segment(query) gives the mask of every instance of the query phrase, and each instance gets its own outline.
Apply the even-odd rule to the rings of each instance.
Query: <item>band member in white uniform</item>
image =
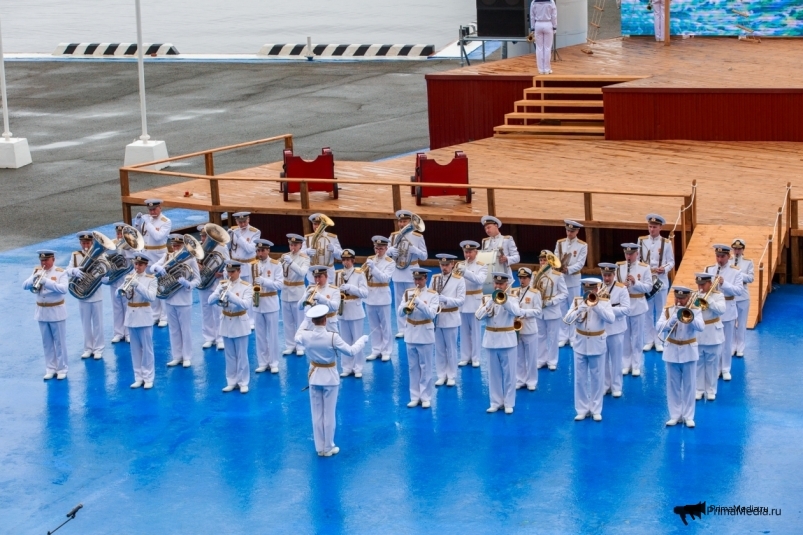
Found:
[[[226,374],[227,386],[221,390],[228,393],[238,387],[241,393],[247,393],[250,379],[250,367],[248,359],[248,340],[251,330],[246,312],[252,307],[253,299],[253,289],[250,283],[240,279],[241,263],[230,260],[226,265],[228,280],[220,283],[213,294],[209,298],[209,302],[220,307],[221,311],[220,333],[224,340],[226,365]]]
[[[536,61],[539,74],[551,74],[551,59],[553,39],[557,29],[557,9],[554,0],[533,0],[530,7],[530,20],[531,30],[534,35],[534,40],[536,51]]]
[[[674,286],[675,306],[667,308],[659,320],[656,328],[660,335],[667,337],[662,357],[666,364],[666,379],[667,399],[670,418],[666,423],[668,427],[683,421],[688,428],[695,427],[694,418],[698,352],[697,336],[704,330],[705,326],[701,311],[697,308],[690,308],[691,289],[684,287]],[[688,323],[681,322],[677,316],[680,308],[685,308],[691,319]]]
[[[131,224],[140,231],[143,237],[145,244],[144,254],[148,257],[151,265],[161,259],[167,252],[167,243],[172,227],[171,220],[162,214],[162,199],[148,199],[144,201],[149,213],[145,215],[138,213]],[[152,303],[152,310],[154,314],[154,323],[158,323],[158,327],[167,327],[166,311],[162,305],[162,300],[158,299]]]
[[[728,245],[717,244],[713,246],[716,256],[716,264],[706,267],[705,272],[719,278],[718,290],[723,293],[726,303],[726,311],[721,317],[725,336],[725,340],[722,345],[719,367],[722,377],[726,382],[731,380],[731,370],[734,324],[738,316],[735,299],[739,297],[745,292],[745,288],[741,271],[730,266],[730,257],[731,249]]]
[[[165,299],[165,309],[167,314],[172,358],[166,365],[170,367],[181,365],[185,367],[190,367],[192,358],[192,304],[193,290],[200,282],[200,270],[195,257],[191,256],[184,262],[191,272],[191,278],[179,277],[178,282],[181,286],[177,291]],[[183,234],[174,234],[170,236],[173,252],[166,255],[152,266],[149,270],[158,277],[162,277],[167,274],[164,266],[169,264],[172,260],[184,250]],[[159,281],[157,277],[157,285]]]
[[[67,312],[65,302],[65,295],[68,290],[68,278],[64,269],[55,266],[55,252],[51,250],[41,250],[37,252],[40,262],[40,266],[34,269],[33,273],[23,282],[23,289],[28,290],[36,294],[36,304],[34,318],[38,323],[41,334],[46,365],[46,373],[43,380],[51,379],[55,376],[60,380],[66,378],[68,369],[66,346],[66,324]]]
[[[573,326],[575,330],[572,347],[574,354],[574,383],[575,421],[584,420],[590,413],[594,421],[601,421],[604,395],[604,357],[607,351],[606,338],[606,327],[616,320],[608,297],[598,297],[598,290],[603,281],[595,278],[582,279],[582,287],[588,293],[583,297],[575,297],[572,305],[564,318],[565,323]]]
[[[554,254],[550,251],[542,250],[539,256],[540,269],[532,284],[541,297],[542,312],[541,317],[536,317],[537,333],[537,369],[547,365],[550,371],[556,371],[559,358],[559,338],[561,330],[564,304],[568,297],[568,291],[565,284],[565,278],[563,274],[550,268],[548,264],[548,257]]]
[[[204,341],[202,347],[206,349],[216,345],[217,350],[223,351],[224,347],[223,340],[219,333],[220,313],[217,306],[208,304],[209,297],[215,290],[217,286],[224,277],[225,268],[223,266],[215,275],[215,282],[205,289],[198,288],[199,300],[201,304],[202,312],[202,334]],[[229,249],[227,245],[217,244],[212,252],[216,252],[220,254],[226,262],[230,259]],[[197,229],[200,233],[201,243],[204,244],[210,239],[204,231],[205,225],[197,225]]]
[[[565,316],[574,298],[581,295],[580,283],[581,277],[581,270],[585,266],[587,257],[587,243],[577,238],[578,234],[583,225],[573,220],[564,220],[566,234],[566,238],[557,241],[554,253],[561,262],[561,270],[568,293],[568,297],[562,304],[561,317]],[[561,322],[560,326],[559,347],[563,347],[568,342],[573,331],[569,326]]]
[[[624,336],[627,329],[627,319],[630,308],[630,298],[625,285],[615,280],[617,268],[616,264],[608,263],[600,263],[599,266],[603,281],[602,288],[599,292],[603,295],[607,295],[614,315],[614,323],[605,323],[606,339],[606,347],[604,373],[604,385],[603,390],[605,394],[612,393],[613,398],[618,398],[622,396],[623,377],[621,373],[622,367],[622,357]]]
[[[462,276],[454,271],[456,256],[449,254],[439,254],[435,256],[440,260],[441,273],[432,275],[429,288],[438,294],[439,310],[435,323],[435,365],[437,379],[434,386],[454,386],[458,367],[458,330],[461,324],[461,315],[460,311],[465,301],[466,286]]]
[[[322,216],[326,217],[325,214],[316,213],[309,216],[308,220],[312,223],[313,233],[304,235],[305,241],[304,247],[306,253],[309,257],[312,265],[326,265],[328,268],[328,281],[335,281],[335,273],[334,266],[335,260],[341,260],[343,250],[336,234],[322,231],[319,240],[323,240],[320,245],[322,254],[317,254],[318,252],[314,246],[313,240],[322,222]],[[312,285],[313,281],[310,274],[307,281]]]
[[[347,345],[339,335],[326,329],[326,317],[330,310],[324,305],[317,305],[307,310],[306,316],[314,327],[310,330],[299,330],[295,337],[295,345],[305,348],[310,364],[308,375],[313,432],[317,455],[328,457],[336,454],[341,450],[333,443],[336,426],[336,409],[340,380],[337,371],[337,355],[350,356],[362,351],[368,337],[363,335],[352,345]]]
[[[464,302],[460,311],[461,322],[460,327],[460,348],[461,356],[457,366],[461,367],[470,364],[476,368],[480,366],[480,355],[482,339],[481,324],[475,315],[482,302],[483,286],[487,276],[488,266],[476,259],[480,245],[476,241],[466,240],[460,243],[466,261],[458,263],[455,269],[463,276],[466,289]]]
[[[430,272],[427,268],[416,267],[413,271],[414,287],[407,290],[403,295],[403,299],[399,304],[398,313],[407,323],[404,333],[407,352],[410,400],[406,407],[411,408],[420,405],[425,409],[430,407],[434,388],[433,384],[435,331],[434,322],[438,312],[439,304],[438,294],[433,290],[428,290],[426,286],[427,276]]]
[[[274,374],[279,372],[279,311],[280,307],[278,293],[283,288],[283,272],[280,262],[269,257],[270,249],[274,244],[267,239],[255,239],[257,263],[250,266],[256,271],[257,276],[254,280],[254,286],[259,286],[259,296],[258,305],[252,307],[252,313],[255,323],[256,350],[258,363],[255,373],[262,373],[269,369]]]
[[[126,293],[130,298],[126,297],[126,308],[125,325],[129,333],[132,364],[135,380],[130,388],[134,389],[142,387],[149,389],[153,387],[155,372],[153,341],[153,317],[151,307],[151,303],[156,300],[157,282],[154,276],[145,273],[150,259],[143,254],[135,254],[133,259],[134,265],[134,271],[123,278],[124,284],[117,293]]]
[[[376,235],[372,237],[375,255],[368,258],[362,268],[368,288],[368,295],[365,302],[370,332],[371,350],[366,360],[374,360],[381,357],[382,361],[390,361],[392,349],[392,339],[391,310],[392,298],[389,284],[396,269],[395,264],[386,254],[389,242],[388,238]]]
[[[482,304],[476,312],[477,319],[487,318],[482,347],[488,351],[489,369],[488,377],[490,398],[490,406],[485,412],[492,413],[503,407],[506,414],[512,414],[515,406],[516,390],[516,364],[517,342],[514,327],[514,320],[522,315],[516,298],[505,297],[503,304],[496,304],[494,297],[498,292],[505,294],[511,278],[508,274],[500,272],[492,272],[495,292],[492,296],[484,296]]]
[[[308,286],[305,294],[296,306],[305,314],[307,308],[320,304],[325,305],[330,309],[327,318],[326,329],[331,332],[339,333],[338,311],[340,306],[341,298],[339,289],[335,286],[329,284],[328,277],[328,270],[327,266],[322,265],[310,266],[314,281],[314,284]],[[309,330],[314,326],[306,316],[299,329],[304,330]]]
[[[500,233],[502,222],[498,218],[488,215],[481,218],[487,237],[482,240],[482,251],[498,251],[495,265],[491,267],[512,276],[512,265],[517,264],[520,260],[520,256],[515,243],[512,237]]]
[[[744,258],[745,242],[741,238],[736,238],[731,245],[733,254],[730,264],[733,268],[740,270],[742,275],[744,290],[742,294],[734,299],[737,310],[737,318],[734,330],[732,351],[736,357],[744,357],[745,338],[748,315],[750,307],[750,297],[749,284],[754,281],[754,265],[752,260]]]
[[[361,338],[366,314],[363,308],[363,300],[369,296],[368,286],[362,270],[354,267],[355,251],[351,249],[342,249],[341,256],[343,269],[336,271],[335,278],[335,286],[339,287],[341,301],[338,321],[340,334],[346,344],[351,345],[357,342]],[[353,373],[355,378],[361,378],[366,356],[361,351],[352,356],[344,355],[341,359],[341,377],[347,377]]]
[[[638,244],[632,243],[622,243],[626,261],[617,262],[617,270],[616,275],[617,281],[624,284],[628,291],[630,299],[630,307],[624,339],[622,365],[622,374],[626,375],[632,372],[633,377],[640,376],[644,358],[643,353],[644,323],[647,319],[647,313],[648,307],[645,295],[652,287],[652,275],[648,265],[638,262]]]
[[[78,301],[81,320],[83,329],[84,349],[81,358],[85,359],[93,356],[97,360],[102,358],[103,350],[105,346],[103,334],[103,296],[99,285],[88,298]],[[72,253],[69,265],[65,270],[69,278],[77,280],[83,279],[85,275],[79,268],[87,255],[94,242],[93,234],[89,231],[78,233],[81,249]]]
[[[664,22],[665,20],[664,3],[670,0],[651,0],[654,23],[654,33],[656,41],[661,42],[665,40],[664,31]]]
[[[698,357],[696,373],[696,399],[701,400],[705,394],[707,401],[714,401],[716,397],[721,346],[725,339],[721,316],[726,312],[726,302],[721,292],[715,290],[709,294],[713,284],[713,275],[706,273],[695,273],[698,290],[692,297],[692,304],[697,299],[705,299],[708,305],[704,311],[700,305],[705,326],[703,331],[697,335],[698,349]]]
[[[645,344],[642,351],[650,351],[654,346],[657,352],[663,351],[663,345],[657,337],[655,325],[665,307],[669,286],[668,274],[675,267],[674,254],[671,239],[661,237],[661,229],[666,220],[661,216],[656,214],[648,214],[646,218],[648,223],[648,235],[639,237],[638,241],[639,247],[639,260],[649,266],[653,277],[657,277],[662,283],[661,289],[647,300],[648,309],[645,324]]]
[[[261,238],[261,231],[250,225],[250,212],[240,212],[232,214],[238,227],[230,229],[231,240],[229,244],[231,259],[242,264],[254,264],[256,261],[256,251],[255,240]],[[252,270],[246,266],[241,269],[241,279],[248,282],[252,282]],[[246,315],[249,315],[250,329],[254,330],[254,322],[249,310]]]
[[[125,276],[124,276],[109,284],[109,291],[112,304],[113,324],[113,336],[110,343],[117,343],[124,340],[129,341],[125,324],[125,320],[127,309],[127,300],[121,293],[117,291],[123,283]],[[122,232],[125,223],[119,222],[115,224],[116,236],[115,244],[125,243]],[[131,263],[133,258],[137,253],[125,244],[121,250],[121,254]]]
[[[404,292],[414,286],[412,273],[418,266],[419,260],[426,260],[428,255],[424,238],[421,233],[414,231],[406,231],[402,236],[402,232],[412,221],[412,212],[400,210],[396,212],[398,230],[390,235],[389,242],[388,255],[395,260],[396,267],[392,276],[395,303],[398,311]],[[405,318],[397,314],[397,322],[398,332],[395,338],[403,338],[406,325]],[[408,267],[401,267],[406,263]]]
[[[525,388],[533,392],[537,388],[538,376],[537,358],[538,350],[538,340],[537,319],[542,316],[542,306],[540,293],[531,287],[532,279],[532,269],[522,267],[517,270],[521,287],[509,292],[513,298],[517,299],[521,313],[520,319],[522,326],[518,334],[516,389]]]
[[[282,354],[289,355],[295,352],[299,355],[304,355],[303,348],[296,347],[295,334],[304,321],[303,311],[298,308],[298,302],[305,294],[305,280],[310,264],[309,257],[300,250],[305,239],[297,234],[287,234],[290,251],[281,256],[280,260],[283,272],[283,285],[281,293],[283,327],[285,342],[285,348]]]

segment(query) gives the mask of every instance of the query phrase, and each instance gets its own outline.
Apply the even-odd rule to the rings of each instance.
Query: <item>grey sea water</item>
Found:
[[[310,35],[314,43],[409,44],[433,44],[440,48],[456,38],[459,25],[476,20],[476,0],[141,0],[144,42],[171,42],[183,53],[221,54],[256,53],[265,43],[304,43]],[[1,2],[0,13],[5,51],[9,53],[51,53],[60,42],[136,42],[135,0],[15,0]]]

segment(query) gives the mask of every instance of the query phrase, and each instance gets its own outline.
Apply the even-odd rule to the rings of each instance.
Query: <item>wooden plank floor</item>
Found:
[[[722,88],[803,88],[803,70],[800,66],[800,59],[803,55],[803,39],[767,39],[758,44],[751,44],[732,38],[709,38],[673,39],[669,48],[648,37],[603,40],[593,47],[593,56],[580,52],[586,45],[578,45],[559,49],[562,61],[552,62],[553,75],[630,75],[649,76],[644,79],[627,82],[622,86],[633,87]],[[469,67],[438,73],[438,77],[448,75],[538,75],[533,54],[505,60],[475,64]]]

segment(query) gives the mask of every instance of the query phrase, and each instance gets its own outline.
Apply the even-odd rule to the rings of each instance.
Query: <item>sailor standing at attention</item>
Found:
[[[553,38],[557,31],[557,9],[554,0],[533,0],[530,9],[530,18],[531,30],[534,34],[534,41],[536,49],[536,58],[539,74],[551,74],[551,59]]]
[[[648,265],[653,276],[658,278],[662,284],[661,288],[647,301],[648,309],[645,322],[645,344],[642,351],[648,351],[655,347],[657,352],[663,352],[663,345],[657,337],[655,326],[658,319],[663,312],[667,297],[669,286],[668,274],[675,267],[674,254],[671,239],[661,237],[661,229],[665,222],[664,218],[656,214],[648,214],[646,218],[648,223],[648,235],[638,238],[640,261]]]
[[[407,405],[408,409],[415,407],[420,403],[423,409],[429,408],[434,388],[433,383],[433,352],[435,340],[435,332],[434,321],[437,315],[439,306],[439,297],[436,291],[427,289],[426,285],[429,269],[417,267],[413,271],[414,287],[407,290],[404,294],[398,308],[398,314],[406,320],[407,326],[404,331],[408,362],[410,401]]]
[[[232,214],[238,227],[229,229],[231,237],[229,244],[231,259],[236,262],[243,264],[240,277],[243,281],[252,282],[253,277],[250,265],[256,264],[256,251],[255,240],[261,238],[261,231],[250,225],[250,212],[240,212]],[[254,330],[254,322],[250,315],[250,311],[245,314],[249,316],[250,328]]]
[[[734,325],[738,315],[735,299],[743,295],[745,291],[742,273],[739,269],[730,266],[731,247],[717,243],[713,247],[716,255],[716,264],[706,267],[705,272],[714,275],[714,282],[718,284],[717,289],[723,293],[726,303],[726,311],[721,317],[725,336],[720,355],[720,370],[723,380],[731,381],[732,350]]]
[[[638,262],[638,244],[625,242],[622,246],[626,260],[618,262],[616,275],[617,281],[625,285],[628,291],[630,299],[630,309],[627,318],[627,329],[624,337],[622,374],[626,375],[632,371],[632,377],[639,377],[644,359],[643,350],[644,328],[643,324],[646,320],[648,307],[645,295],[652,287],[652,275],[648,265]]]
[[[666,378],[667,400],[670,417],[665,426],[673,426],[683,421],[688,428],[695,427],[694,417],[695,413],[695,398],[698,352],[697,334],[704,330],[705,325],[701,311],[697,308],[690,308],[691,289],[684,287],[674,286],[675,305],[666,309],[659,320],[656,329],[660,334],[667,330],[665,348],[662,357],[666,364]]]
[[[461,324],[460,310],[465,301],[466,286],[462,276],[454,271],[456,256],[449,254],[439,254],[435,256],[440,260],[441,273],[432,276],[429,288],[438,294],[439,310],[435,323],[435,363],[437,379],[434,386],[454,386],[458,367],[458,330]]]
[[[279,311],[280,307],[278,293],[283,288],[283,272],[279,261],[269,257],[270,249],[274,244],[266,239],[255,239],[257,263],[251,266],[255,271],[254,287],[258,286],[259,292],[259,298],[252,308],[252,312],[255,322],[256,349],[258,364],[255,373],[262,373],[269,369],[274,374],[279,372]]]
[[[577,238],[579,231],[584,225],[572,220],[564,220],[566,234],[566,238],[557,241],[554,253],[562,265],[560,269],[564,276],[565,285],[569,294],[562,307],[561,317],[565,316],[574,298],[581,295],[580,283],[581,279],[581,270],[585,265],[587,257],[587,243]],[[558,347],[563,347],[569,340],[572,330],[567,324],[561,324]]]
[[[392,337],[391,312],[392,298],[389,285],[395,269],[395,263],[386,254],[389,242],[387,237],[375,235],[372,239],[375,255],[368,257],[362,269],[368,288],[368,295],[365,302],[370,332],[371,350],[366,360],[371,361],[381,357],[381,361],[390,361],[392,349]]]
[[[671,0],[651,0],[652,9],[654,21],[654,29],[655,41],[662,42],[669,37],[664,35],[665,14],[664,9],[665,2],[669,2]]]
[[[627,329],[627,319],[630,308],[630,298],[624,283],[616,282],[615,277],[617,269],[616,264],[608,263],[600,263],[599,266],[603,280],[601,293],[608,295],[611,307],[615,318],[614,323],[605,323],[606,337],[606,347],[604,371],[604,385],[603,390],[605,394],[612,393],[613,398],[618,398],[622,396],[623,377],[621,373],[622,367],[622,357],[624,336]]]
[[[343,269],[337,271],[335,275],[335,286],[339,287],[341,300],[338,315],[339,332],[346,344],[352,345],[358,341],[362,335],[364,322],[366,315],[363,305],[363,299],[367,298],[369,293],[368,286],[362,269],[354,268],[355,251],[351,249],[343,249],[341,255]],[[342,371],[340,377],[347,377],[353,373],[355,378],[361,378],[365,360],[365,354],[361,351],[352,356],[344,356],[341,360]]]
[[[482,251],[496,251],[497,254],[493,268],[512,276],[512,265],[517,264],[520,260],[520,255],[517,249],[515,242],[511,236],[501,234],[500,229],[503,223],[498,218],[488,215],[481,218],[487,237],[482,240]]]
[[[551,269],[550,260],[556,262],[556,257],[551,251],[542,250],[539,256],[540,269],[532,284],[541,297],[542,315],[536,318],[538,342],[537,347],[537,365],[539,369],[545,366],[551,371],[556,371],[559,358],[559,338],[561,330],[564,304],[568,297],[568,291],[565,285],[565,277],[559,270]]]
[[[460,310],[461,323],[460,328],[460,348],[461,356],[457,366],[461,367],[470,364],[475,368],[480,366],[481,336],[481,324],[475,315],[482,302],[483,286],[487,278],[488,266],[476,259],[480,245],[476,241],[466,240],[460,243],[466,261],[457,264],[456,269],[463,277],[466,289],[465,300]]]
[[[51,250],[41,250],[37,252],[40,264],[23,283],[23,289],[28,290],[36,295],[36,305],[34,319],[38,322],[41,335],[46,363],[46,373],[43,380],[53,379],[54,375],[60,380],[65,379],[68,371],[66,346],[66,321],[67,313],[64,297],[68,290],[68,282],[66,273],[63,268],[55,267],[55,253]]]
[[[226,265],[228,280],[221,282],[209,298],[209,303],[219,306],[221,310],[221,316],[220,332],[224,341],[225,353],[227,386],[221,390],[228,393],[238,387],[242,394],[248,393],[248,387],[250,379],[250,368],[248,358],[248,339],[251,331],[247,314],[253,303],[253,289],[251,284],[240,279],[241,263],[229,260]]]
[[[516,363],[517,343],[514,322],[516,318],[521,316],[521,311],[515,298],[509,298],[506,293],[511,277],[505,273],[495,271],[492,275],[494,283],[494,293],[490,296],[484,296],[482,304],[476,312],[477,319],[487,318],[483,343],[483,347],[488,351],[489,367],[488,377],[490,398],[490,406],[485,412],[492,413],[503,407],[506,414],[513,414],[516,395]]]
[[[118,290],[126,277],[122,276],[112,283],[109,284],[109,291],[112,304],[113,324],[113,336],[111,343],[117,343],[123,340],[129,341],[125,324],[125,318],[127,310],[126,303],[126,298]],[[127,225],[123,222],[115,223],[116,237],[115,244],[120,245],[124,240],[122,229]],[[137,253],[126,244],[121,248],[121,253],[130,264]]]
[[[149,213],[145,215],[138,213],[132,224],[142,234],[145,245],[144,253],[149,259],[151,266],[167,253],[167,242],[172,226],[171,220],[162,214],[162,199],[146,199],[145,204]],[[152,303],[152,309],[154,316],[154,323],[158,323],[158,327],[167,327],[166,309],[162,306],[162,300],[158,299]]]
[[[517,270],[521,288],[516,289],[515,295],[521,310],[520,320],[522,325],[518,333],[517,368],[517,374],[516,389],[525,388],[531,391],[536,390],[538,378],[537,358],[538,340],[537,319],[542,316],[542,305],[540,293],[531,287],[532,277],[532,271],[528,268],[522,267]]]
[[[97,360],[101,359],[104,347],[103,328],[103,296],[98,285],[95,290],[83,299],[78,300],[84,339],[84,351],[81,356],[82,360],[93,356]],[[94,238],[91,231],[78,232],[81,249],[73,252],[71,258],[69,266],[65,271],[71,280],[79,281],[85,277],[85,273],[81,271],[80,266],[87,256],[94,243]]]
[[[132,390],[144,386],[145,390],[153,387],[155,372],[153,342],[153,318],[150,304],[156,300],[157,282],[154,276],[145,273],[150,259],[143,254],[136,254],[133,259],[134,265],[134,271],[125,277],[123,285],[118,293],[126,293],[126,307],[125,326],[128,330],[130,338],[130,350],[135,381],[131,386]]]
[[[692,298],[692,302],[701,299],[705,299],[706,305],[697,304],[702,311],[705,328],[698,336],[698,356],[696,376],[696,400],[701,400],[705,394],[707,401],[714,401],[717,393],[718,369],[721,351],[721,345],[725,339],[723,325],[720,318],[726,311],[726,303],[721,291],[711,291],[713,284],[713,275],[706,273],[695,273],[698,291]]]
[[[218,243],[211,252],[218,253],[222,257],[224,264],[214,275],[214,281],[205,289],[198,288],[199,300],[201,304],[202,312],[202,334],[204,341],[202,347],[206,349],[216,345],[217,350],[224,350],[224,346],[222,338],[219,333],[220,314],[217,307],[208,303],[209,297],[214,291],[224,276],[225,266],[225,262],[230,260],[229,250],[227,245]],[[207,241],[213,239],[206,234],[205,229],[206,224],[196,226],[199,231],[202,245],[206,245]]]
[[[308,375],[312,421],[315,447],[319,456],[329,457],[336,454],[341,450],[333,443],[336,426],[336,409],[340,380],[337,371],[337,355],[351,356],[362,351],[368,338],[364,334],[352,345],[347,345],[339,335],[326,329],[327,316],[330,310],[324,305],[316,305],[306,311],[306,316],[314,327],[310,330],[299,330],[295,336],[295,345],[305,348],[310,364]]]
[[[412,273],[418,266],[420,260],[426,260],[428,255],[424,238],[422,234],[414,230],[412,211],[400,210],[396,212],[398,231],[391,234],[389,241],[390,245],[387,254],[395,260],[395,269],[392,276],[395,303],[398,310],[405,291],[414,286]],[[397,322],[398,332],[395,338],[403,338],[406,326],[405,317],[397,315]]]
[[[731,267],[740,270],[742,275],[744,291],[740,296],[736,297],[734,301],[737,309],[737,318],[734,330],[732,351],[736,357],[744,357],[746,326],[750,306],[750,294],[748,285],[754,281],[754,266],[753,261],[744,258],[745,243],[741,238],[736,238],[731,245],[733,253],[730,263]]]
[[[289,252],[282,255],[280,259],[283,272],[283,284],[281,294],[283,327],[285,342],[285,349],[281,354],[289,355],[295,352],[303,356],[303,348],[297,348],[295,340],[295,334],[304,321],[303,311],[298,308],[298,302],[305,294],[304,282],[310,265],[309,258],[305,253],[301,252],[301,247],[304,241],[303,237],[297,234],[287,234],[289,246]]]
[[[582,279],[582,287],[587,293],[585,297],[576,297],[564,320],[568,324],[574,326],[575,334],[572,346],[574,353],[574,397],[576,414],[574,421],[581,421],[591,414],[594,421],[601,421],[604,392],[604,357],[607,351],[606,338],[606,327],[616,321],[608,296],[599,296],[598,291],[602,281],[595,278]]]

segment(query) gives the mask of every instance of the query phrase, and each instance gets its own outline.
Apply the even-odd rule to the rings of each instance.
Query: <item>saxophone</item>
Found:
[[[259,276],[259,261],[258,261],[251,265],[251,271],[253,286],[253,295],[252,300],[254,308],[258,308],[260,301],[261,286],[256,281]]]

